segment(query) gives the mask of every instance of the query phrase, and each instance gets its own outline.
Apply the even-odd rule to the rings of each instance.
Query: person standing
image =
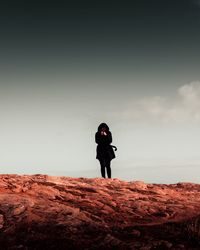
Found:
[[[100,163],[101,169],[101,174],[104,179],[105,177],[105,169],[107,170],[107,174],[108,178],[111,178],[111,160],[115,158],[115,154],[113,148],[114,147],[116,151],[117,150],[115,146],[113,146],[111,145],[112,141],[112,134],[109,129],[108,125],[105,123],[101,123],[98,127],[98,129],[95,135],[95,142],[98,144],[96,150],[96,159],[98,159]]]

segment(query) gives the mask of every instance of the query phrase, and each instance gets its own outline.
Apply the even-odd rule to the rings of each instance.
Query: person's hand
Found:
[[[101,135],[107,136],[107,133],[105,131],[101,131]]]

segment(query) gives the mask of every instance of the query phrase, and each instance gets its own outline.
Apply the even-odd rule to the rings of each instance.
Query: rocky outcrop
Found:
[[[0,175],[0,249],[25,249],[29,250],[38,249],[70,249],[68,250],[85,249],[93,250],[98,249],[121,249],[125,250],[134,249],[200,249],[200,185],[191,183],[163,184],[149,184],[139,181],[126,182],[118,179],[54,177],[45,175]]]

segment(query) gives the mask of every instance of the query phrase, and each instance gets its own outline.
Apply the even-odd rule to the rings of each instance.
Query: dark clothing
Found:
[[[103,135],[102,136],[99,130],[95,135],[95,140],[98,145],[97,146],[96,153],[97,151],[96,157],[99,161],[106,158],[107,159],[111,160],[110,161],[115,158],[115,154],[113,149],[110,143],[112,143],[112,135],[110,131],[107,131],[107,136]]]
[[[100,159],[101,170],[101,174],[104,179],[105,177],[105,167],[107,171],[107,177],[110,178],[111,178],[111,173],[110,160],[108,159],[102,159],[101,161]]]
[[[110,164],[111,166],[111,160],[115,158],[115,154],[113,148],[114,147],[116,151],[116,148],[117,147],[109,145],[112,143],[112,135],[107,124],[105,123],[101,123],[98,128],[98,130],[95,135],[95,142],[98,144],[96,150],[96,160],[97,158],[100,162],[101,170],[101,174],[104,179],[105,177],[105,169],[106,167],[108,179],[109,178],[111,178],[111,169]]]

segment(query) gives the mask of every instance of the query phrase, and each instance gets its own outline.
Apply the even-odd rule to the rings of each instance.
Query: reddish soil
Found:
[[[101,249],[109,250],[110,249],[122,250],[140,249],[144,250],[153,249],[169,249],[173,250],[184,249],[200,249],[200,184],[189,183],[165,184],[149,184],[139,181],[128,182],[117,179],[54,177],[46,175],[0,175],[0,249],[4,250],[9,249],[47,249],[66,250],[86,249],[90,250]]]

